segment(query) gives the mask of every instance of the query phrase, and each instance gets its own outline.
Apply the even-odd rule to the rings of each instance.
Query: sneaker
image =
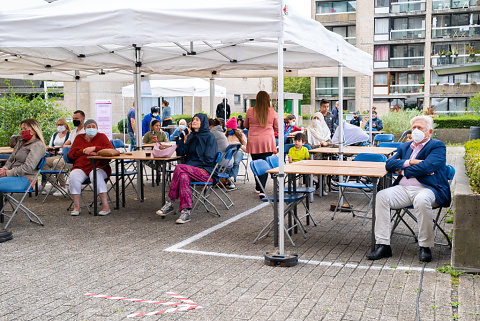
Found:
[[[163,217],[174,212],[174,203],[170,201],[167,201],[163,207],[159,210],[156,211],[156,214]]]
[[[264,198],[267,196],[263,193],[259,193],[258,196],[263,199]]]
[[[259,190],[255,190],[256,195],[257,194],[260,194],[260,191]]]
[[[236,188],[235,184],[232,178],[228,178],[227,181],[227,183],[226,188],[232,190]]]
[[[108,211],[103,211],[103,210],[99,212],[98,211],[98,215],[103,216],[109,215],[111,212],[110,208]]]
[[[183,224],[191,221],[190,216],[191,210],[189,209],[183,209],[181,212],[180,217],[176,220],[176,224]]]
[[[81,211],[80,210],[78,211],[73,210],[72,212],[71,210],[71,216],[76,216],[80,215]]]
[[[66,188],[60,187],[53,193],[53,196],[63,196],[67,194],[68,194],[68,190]]]

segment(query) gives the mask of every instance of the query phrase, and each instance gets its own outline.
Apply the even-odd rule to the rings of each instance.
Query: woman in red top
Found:
[[[106,135],[102,133],[98,133],[98,127],[95,120],[90,119],[85,122],[86,134],[80,134],[76,136],[68,155],[69,159],[75,162],[69,177],[69,185],[74,203],[74,208],[70,215],[75,216],[80,215],[80,198],[82,183],[89,177],[93,183],[93,165],[87,157],[97,155],[97,152],[103,149],[111,149],[113,147]],[[102,202],[102,210],[97,214],[102,215],[106,215],[110,214],[110,210],[107,197],[107,186],[105,180],[111,175],[111,169],[107,160],[97,161],[97,190]]]

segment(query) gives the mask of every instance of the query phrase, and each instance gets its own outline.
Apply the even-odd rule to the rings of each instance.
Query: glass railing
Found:
[[[433,10],[446,10],[450,9],[467,8],[474,6],[478,6],[477,4],[477,0],[432,0]]]
[[[356,43],[356,37],[345,37],[344,39],[349,43],[353,45],[357,44]]]
[[[316,88],[315,93],[316,93],[316,97],[329,96],[338,96],[339,94],[338,87],[330,87],[328,88]],[[355,87],[344,87],[344,96],[355,96]]]
[[[426,7],[426,1],[424,0],[420,0],[422,1],[403,1],[399,2],[391,3],[390,8],[390,13],[402,13],[416,11],[425,11]]]
[[[446,38],[465,37],[480,36],[480,25],[468,25],[466,26],[461,26],[439,27],[432,27],[432,38]]]
[[[409,29],[405,30],[391,30],[390,33],[390,40],[409,39],[425,38],[425,30],[423,29]]]
[[[424,84],[415,84],[409,85],[406,84],[402,85],[390,85],[390,94],[406,94],[419,93],[423,93],[424,88]]]
[[[433,67],[439,66],[450,65],[463,65],[480,62],[480,54],[464,55],[455,55],[453,54],[449,56],[432,56],[431,59],[431,63]]]
[[[424,66],[424,57],[391,57],[389,63],[389,67],[392,68],[404,67],[417,66]]]

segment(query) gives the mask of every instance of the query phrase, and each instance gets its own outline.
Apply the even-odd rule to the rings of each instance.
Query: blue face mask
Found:
[[[86,131],[86,135],[91,136],[89,137],[94,137],[97,133],[97,129],[95,128],[88,128],[84,131]]]
[[[183,130],[187,127],[184,125],[179,125],[179,129],[182,130]]]
[[[234,135],[234,130],[231,130],[226,132],[228,133],[226,134],[230,135]]]

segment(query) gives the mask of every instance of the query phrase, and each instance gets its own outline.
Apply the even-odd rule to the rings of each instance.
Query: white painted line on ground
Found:
[[[269,205],[267,203],[263,203],[231,218],[206,230],[191,237],[183,241],[173,245],[163,250],[168,252],[172,252],[194,242],[203,237],[234,222],[238,221],[238,220],[251,214]]]
[[[185,246],[194,242],[207,235],[253,213],[269,205],[267,203],[263,203],[233,217],[204,231],[197,234],[185,240],[175,244],[163,250],[169,252],[201,255],[232,258],[254,260],[264,260],[264,256],[251,256],[238,254],[192,250],[182,249]],[[390,270],[413,271],[421,271],[423,267],[395,266],[397,267],[370,265],[361,265],[349,263],[344,263],[324,261],[306,260],[299,259],[298,262],[306,264],[323,266],[342,267],[367,270],[369,269],[374,270]],[[435,272],[435,269],[425,268],[425,272]]]
[[[367,270],[369,269],[374,270],[390,270],[413,271],[421,271],[423,267],[416,267],[400,266],[392,267],[394,266],[361,265],[349,263],[344,263],[324,261],[309,260],[305,260],[299,259],[298,262],[306,264],[323,266],[342,267]],[[252,256],[229,253],[213,252],[193,250],[181,249],[178,249],[170,251],[172,252],[188,254],[194,254],[198,255],[211,256],[231,258],[241,259],[256,260],[264,260],[264,257],[260,256]],[[429,268],[425,268],[425,272],[434,272],[437,270]]]

